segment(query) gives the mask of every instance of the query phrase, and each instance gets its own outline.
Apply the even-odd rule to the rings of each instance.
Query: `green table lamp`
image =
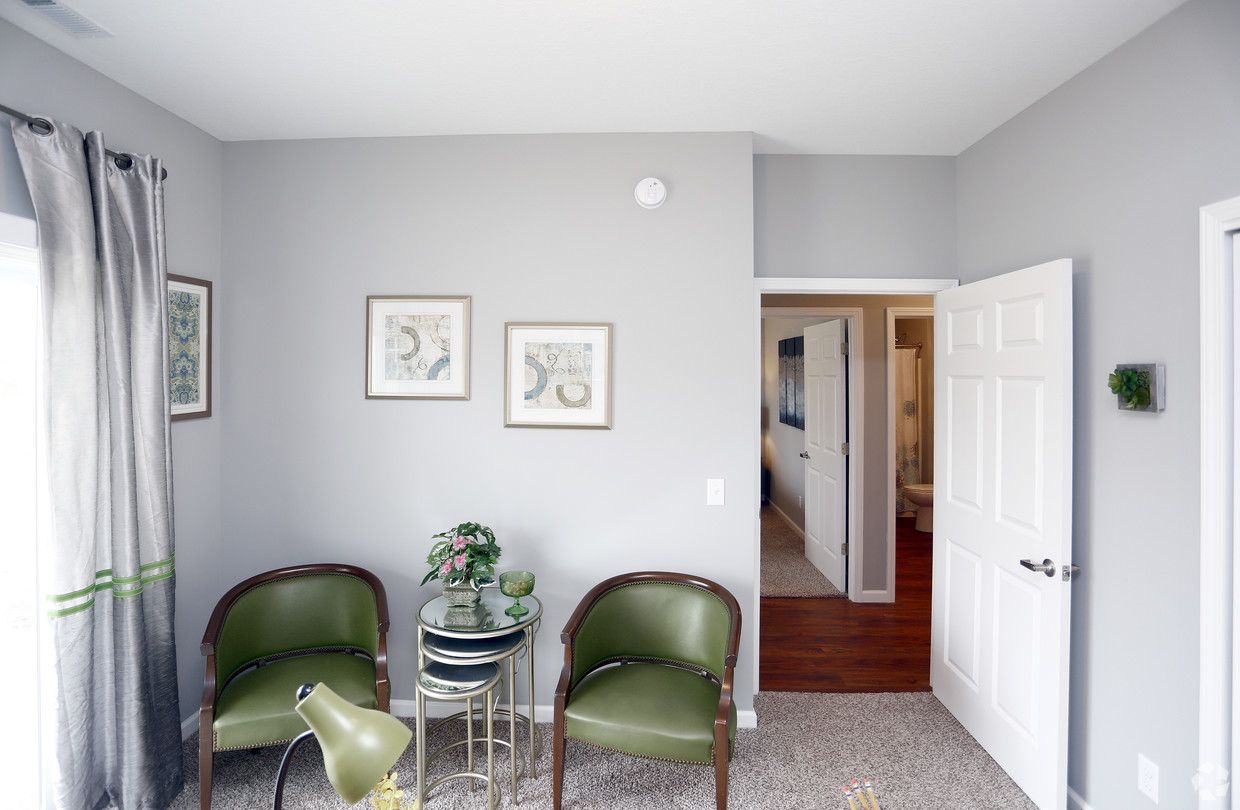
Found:
[[[273,807],[278,810],[282,807],[283,790],[294,751],[309,737],[317,738],[321,747],[327,776],[334,789],[347,804],[352,805],[362,800],[391,769],[410,742],[412,731],[395,717],[380,711],[358,707],[342,698],[324,684],[305,684],[298,688],[296,709],[310,728],[293,740],[284,754],[276,784]]]

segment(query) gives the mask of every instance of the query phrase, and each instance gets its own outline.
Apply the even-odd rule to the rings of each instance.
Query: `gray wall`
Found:
[[[0,101],[25,112],[46,115],[87,130],[102,130],[112,148],[150,153],[164,158],[170,175],[165,187],[167,247],[170,272],[216,281],[217,325],[220,313],[222,144],[207,134],[8,23],[0,19]],[[215,366],[217,384],[214,396],[215,417],[174,423],[173,432],[177,574],[176,624],[181,711],[183,717],[194,711],[201,697],[202,665],[197,645],[212,607],[227,585],[220,580],[220,413],[223,403],[217,336]],[[33,213],[8,126],[9,117],[0,115],[0,212],[33,218]]]
[[[800,307],[849,307],[862,309],[862,336],[850,335],[852,358],[864,362],[864,383],[863,400],[866,416],[864,424],[861,541],[864,547],[861,581],[864,589],[881,590],[885,587],[887,557],[886,528],[889,491],[894,482],[888,475],[886,400],[886,307],[928,307],[934,304],[931,296],[889,295],[807,295],[769,294],[762,297],[763,308]],[[792,478],[792,486],[804,491],[803,470],[794,450],[792,460],[786,457],[792,445],[772,443],[767,448],[774,473],[786,479],[799,473],[800,479]]]
[[[415,610],[437,587],[419,587],[430,535],[468,518],[492,525],[505,552],[500,567],[533,569],[546,611],[540,642],[539,703],[550,703],[561,649],[557,632],[588,587],[615,573],[653,568],[697,572],[732,589],[750,620],[755,582],[753,521],[757,489],[753,440],[759,407],[753,395],[752,153],[749,134],[516,136],[237,143],[225,147],[224,242],[229,275],[222,320],[230,407],[224,416],[223,514],[227,572],[232,579],[279,564],[344,559],[376,570],[387,586],[393,612],[391,651],[395,699],[413,699]],[[520,429],[502,427],[503,325],[506,320],[581,320],[614,322],[614,429],[609,431]],[[472,294],[472,398],[468,401],[369,401],[363,398],[364,303],[366,294]],[[634,205],[631,188],[647,174],[663,177],[671,192],[665,207],[650,212]],[[752,706],[753,624],[744,633],[737,679],[740,708]],[[705,507],[705,478],[726,478],[727,506]]]
[[[1070,782],[1096,810],[1120,810],[1151,805],[1135,789],[1135,755],[1141,751],[1160,765],[1162,806],[1196,806],[1190,780],[1197,766],[1199,483],[1198,211],[1201,206],[1240,194],[1240,7],[1234,0],[1198,0],[1185,5],[1039,102],[962,154],[958,162],[958,251],[963,282],[1061,257],[1075,260],[1075,552],[1084,574],[1073,589]],[[1116,362],[1166,362],[1169,406],[1161,415],[1119,413],[1105,381]]]
[[[948,278],[956,276],[954,161],[951,157],[862,156],[791,156],[761,155],[754,156],[755,274],[760,277],[869,277]]]

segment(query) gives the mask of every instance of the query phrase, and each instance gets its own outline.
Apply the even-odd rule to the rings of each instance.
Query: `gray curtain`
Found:
[[[135,155],[126,169],[105,153],[103,136],[57,123],[51,135],[39,135],[21,121],[11,125],[38,221],[42,316],[44,409],[41,432],[46,493],[41,529],[40,588],[47,594],[50,671],[56,688],[44,698],[47,803],[54,808],[163,808],[179,793],[183,781],[174,635],[174,589],[166,264],[160,160]]]

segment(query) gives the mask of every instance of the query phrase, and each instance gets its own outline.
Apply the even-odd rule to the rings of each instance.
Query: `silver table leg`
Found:
[[[493,714],[494,706],[489,693],[484,698],[485,704],[484,713],[485,717],[486,737],[487,772],[487,802],[488,810],[494,810],[498,791],[494,776],[494,760],[493,756],[494,742]]]
[[[517,806],[519,802],[517,790],[517,732],[515,704],[516,688],[516,661],[517,655],[515,653],[508,658],[508,679],[509,728],[510,734],[509,738],[510,780],[513,806]]]
[[[537,778],[536,764],[537,752],[536,746],[535,695],[534,650],[534,627],[532,626],[526,630],[528,667],[527,679],[528,685],[528,711],[529,755],[530,761],[529,772],[531,780]]]
[[[473,698],[466,698],[466,707],[467,741],[466,747],[467,751],[467,771],[474,772],[474,766],[473,762],[474,754],[473,719]],[[469,792],[473,793],[473,779],[467,780]],[[485,699],[489,698],[489,694],[483,698]]]
[[[425,698],[419,688],[416,692],[416,744],[417,748],[416,755],[416,785],[417,807],[421,808],[425,804],[426,768],[426,719],[425,715],[426,705]]]

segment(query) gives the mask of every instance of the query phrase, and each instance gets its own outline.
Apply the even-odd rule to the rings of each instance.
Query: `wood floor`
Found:
[[[912,529],[912,519],[900,519],[896,531],[896,601],[892,603],[856,603],[846,599],[789,598],[762,598],[760,621],[760,690],[768,691],[847,692],[929,691],[932,535]]]

